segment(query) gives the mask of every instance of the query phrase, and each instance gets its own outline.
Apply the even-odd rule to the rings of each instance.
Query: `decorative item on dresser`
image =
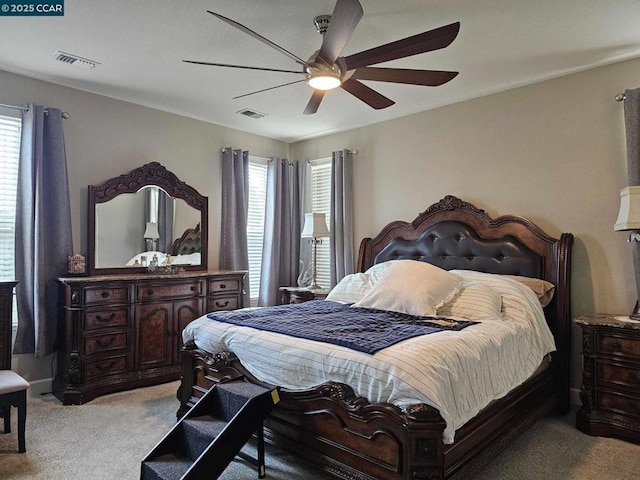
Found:
[[[574,321],[583,329],[583,380],[580,395],[583,404],[576,417],[576,427],[588,435],[611,437],[640,442],[640,321],[628,317],[604,314],[595,314],[577,317]]]
[[[12,322],[13,294],[14,288],[17,282],[9,281],[0,282],[0,370],[11,369],[11,354],[12,332]]]
[[[301,303],[312,300],[320,300],[325,299],[329,292],[329,290],[318,289],[316,290],[311,290],[306,287],[292,287],[286,286],[278,288],[281,293],[281,304],[294,304]]]
[[[181,332],[188,323],[209,311],[230,310],[242,307],[244,271],[205,271],[170,275],[111,275],[58,278],[60,301],[60,318],[58,328],[58,366],[54,384],[54,394],[65,404],[81,404],[103,394],[176,380],[180,377],[180,364],[179,351],[182,344]]]

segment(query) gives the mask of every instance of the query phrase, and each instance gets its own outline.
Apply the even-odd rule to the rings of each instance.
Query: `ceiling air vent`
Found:
[[[54,59],[64,63],[76,66],[81,68],[88,69],[93,69],[101,63],[91,60],[72,54],[60,51],[56,51],[54,55]]]
[[[238,113],[242,115],[244,115],[251,118],[258,119],[259,119],[264,117],[268,115],[263,113],[248,109],[244,109],[237,112],[235,113]]]

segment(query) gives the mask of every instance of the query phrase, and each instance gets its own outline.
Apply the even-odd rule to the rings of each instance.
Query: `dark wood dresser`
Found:
[[[205,271],[167,275],[138,274],[134,275],[108,275],[58,278],[60,313],[57,342],[57,372],[53,386],[54,394],[65,404],[81,404],[103,394],[177,380],[181,371],[179,353],[182,343],[182,331],[188,323],[210,311],[242,308],[245,271]]]
[[[9,281],[11,282],[0,282],[0,370],[7,370],[11,369],[11,355],[12,331],[13,290],[17,282]]]
[[[619,438],[640,443],[640,322],[635,322],[620,320],[629,317],[601,314],[577,317],[574,321],[583,329],[583,380],[580,395],[583,406],[577,413],[576,422],[577,428],[590,435]]]

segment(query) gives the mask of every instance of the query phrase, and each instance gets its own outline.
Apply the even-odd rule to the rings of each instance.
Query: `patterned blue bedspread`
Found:
[[[449,330],[458,331],[477,322],[463,321],[434,317],[420,317],[389,311],[354,307],[333,301],[317,300],[299,304],[278,306],[246,311],[245,310],[218,312],[208,314],[209,318],[216,321],[238,325],[342,346],[370,354],[409,338]]]

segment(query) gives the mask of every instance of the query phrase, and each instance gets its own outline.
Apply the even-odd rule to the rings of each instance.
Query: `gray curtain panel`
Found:
[[[22,132],[18,182],[16,225],[16,278],[19,283],[17,287],[18,321],[14,353],[35,353],[35,357],[44,357],[54,351],[58,315],[57,306],[57,287],[54,278],[66,274],[68,267],[68,258],[73,252],[69,195],[62,115],[61,110],[30,104],[22,116]]]
[[[264,238],[258,306],[265,306],[275,305],[279,303],[279,286],[292,286],[297,279],[297,274],[291,275],[297,268],[298,259],[296,257],[294,267],[291,253],[293,244],[292,194],[291,177],[291,168],[288,160],[273,157],[268,165],[267,176],[267,189],[264,234]]]
[[[310,177],[311,176],[310,169],[311,165],[309,159],[304,159],[296,162],[296,169],[298,177],[297,186],[298,184],[298,197],[299,206],[293,209],[294,220],[298,214],[300,229],[296,238],[299,242],[299,250],[298,265],[299,269],[297,281],[297,285],[301,287],[309,286],[312,282],[312,246],[309,239],[301,239],[300,235],[304,226],[305,217],[305,213],[311,213],[312,209]]]
[[[292,226],[291,233],[292,243],[290,253],[290,265],[291,271],[290,275],[294,282],[289,285],[295,285],[295,281],[301,286],[300,280],[304,278],[304,265],[303,260],[305,253],[305,246],[310,242],[301,242],[301,235],[304,224],[304,216],[307,206],[308,190],[306,186],[308,175],[309,164],[308,160],[293,161],[291,186],[292,198]]]
[[[159,233],[158,250],[164,253],[171,253],[172,244],[174,240],[173,235],[175,204],[175,199],[161,189],[160,188],[158,207],[158,225]],[[196,225],[193,225],[189,228],[195,228]]]
[[[237,149],[226,148],[222,153],[222,188],[221,221],[221,241],[219,263],[221,269],[236,270],[248,270],[249,266],[247,238],[247,224],[249,183],[248,174],[249,152]],[[244,306],[250,306],[249,281],[247,277],[245,283]]]
[[[354,272],[353,195],[353,153],[349,150],[345,150],[332,152],[331,191],[331,212],[329,224],[331,246],[330,257],[330,267],[331,289],[346,275]]]
[[[625,90],[624,110],[626,137],[628,184],[630,186],[635,186],[640,185],[640,89]],[[640,242],[631,242],[633,253],[634,269],[636,280],[637,299],[640,299]]]

